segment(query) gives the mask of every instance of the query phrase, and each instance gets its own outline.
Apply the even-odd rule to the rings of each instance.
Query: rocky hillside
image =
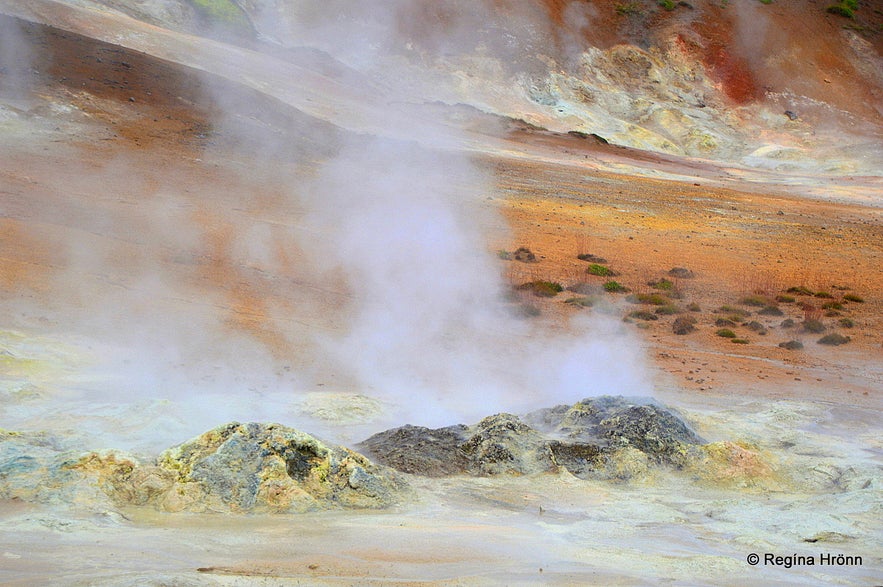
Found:
[[[775,170],[874,175],[881,167],[883,83],[883,13],[873,2],[858,3],[855,10],[828,10],[830,0],[716,1],[597,0],[587,1],[539,0],[523,2],[445,0],[441,2],[341,2],[246,0],[95,0],[72,2],[38,1],[25,6],[0,1],[0,10],[132,47],[137,50],[222,74],[278,97],[329,79],[340,84],[332,92],[318,92],[327,105],[344,97],[378,107],[470,105],[470,121],[478,112],[528,122],[528,128],[595,133],[616,144],[675,155],[705,158]],[[205,49],[194,51],[190,37],[169,37],[170,33],[208,36],[243,60],[235,71],[228,58],[220,67]],[[260,68],[248,64],[254,50],[266,56],[278,77],[270,81]],[[421,112],[423,119],[441,116],[437,109]]]

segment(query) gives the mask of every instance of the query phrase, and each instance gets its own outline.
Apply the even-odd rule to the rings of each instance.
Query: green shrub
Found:
[[[819,339],[816,343],[820,344],[834,346],[838,346],[850,342],[851,338],[847,336],[840,335],[839,333],[831,333]]]
[[[819,291],[814,294],[814,297],[828,299],[833,298],[833,295],[828,292],[824,291]]]
[[[587,268],[587,273],[592,275],[605,277],[609,276],[611,277],[616,276],[619,274],[611,269],[603,265],[595,263],[591,263]]]
[[[740,303],[744,305],[756,307],[764,307],[770,305],[770,301],[764,296],[756,295],[741,298]]]
[[[516,289],[521,290],[526,290],[530,291],[535,295],[539,297],[553,297],[564,290],[563,286],[560,283],[540,280],[536,280],[522,284]]]
[[[852,328],[855,326],[855,322],[852,319],[848,318],[843,318],[839,320],[839,323],[842,327],[847,328]]]
[[[789,318],[784,320],[783,320],[780,325],[781,328],[785,328],[786,329],[794,327],[796,323],[793,319]]]
[[[656,289],[667,291],[673,291],[675,283],[670,280],[663,278],[656,281],[652,281],[648,282],[648,285]]]
[[[854,18],[855,9],[848,6],[844,2],[828,6],[826,10],[829,13],[849,18]]]
[[[844,307],[842,303],[838,302],[827,302],[821,306],[822,309],[827,310],[842,310]]]
[[[680,316],[673,321],[672,328],[673,332],[678,335],[684,335],[694,331],[697,320],[691,316]]]
[[[675,2],[672,0],[658,0],[658,4],[663,8],[668,11],[673,11],[676,6]]]
[[[630,291],[628,288],[619,283],[614,280],[610,280],[603,284],[603,288],[606,292],[613,293],[626,293]]]
[[[727,305],[725,305],[720,307],[718,311],[722,313],[726,313],[737,316],[746,317],[751,313],[743,309]]]
[[[861,297],[855,294],[846,294],[843,296],[843,300],[851,302],[862,303],[864,303],[865,300]]]
[[[776,296],[775,301],[781,303],[793,303],[797,300],[794,297],[782,294],[783,295]]]
[[[657,315],[651,312],[644,310],[637,310],[629,313],[628,315],[629,317],[647,321],[654,321],[660,319]]]
[[[730,342],[737,344],[749,344],[750,341],[748,339],[740,338],[732,338],[734,339],[730,339]]]
[[[660,315],[673,315],[677,314],[682,313],[682,310],[677,306],[673,304],[667,304],[657,307],[655,312]]]
[[[498,250],[497,253],[497,257],[502,260],[511,260],[513,255],[509,252],[505,250]]]
[[[564,303],[582,308],[591,307],[594,305],[594,300],[589,297],[583,296],[578,297],[572,297],[567,299]]]
[[[803,331],[811,333],[823,333],[826,329],[824,325],[820,320],[811,319],[803,322],[802,327]]]
[[[638,303],[656,305],[666,305],[670,304],[669,298],[661,294],[655,293],[639,293],[628,296],[627,300],[631,303]]]
[[[734,327],[737,322],[729,319],[723,318],[719,318],[715,320],[715,325],[719,327]]]
[[[805,295],[810,296],[814,295],[814,292],[808,288],[804,286],[794,286],[796,287],[791,287],[787,289],[787,293],[791,293],[799,295]]]
[[[723,328],[716,331],[716,335],[720,337],[729,338],[736,338],[737,336],[735,332],[727,328]]]
[[[758,311],[758,315],[771,316],[783,316],[785,313],[776,306],[772,305],[769,305]]]

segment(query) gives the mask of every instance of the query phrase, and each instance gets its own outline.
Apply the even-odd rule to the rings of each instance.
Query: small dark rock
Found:
[[[794,112],[789,110],[787,110],[783,113],[792,121],[796,120],[800,117]]]

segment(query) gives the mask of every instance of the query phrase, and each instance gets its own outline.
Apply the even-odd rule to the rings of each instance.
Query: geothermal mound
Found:
[[[641,460],[646,464],[668,464],[683,468],[702,441],[681,418],[670,411],[649,403],[637,404],[620,397],[586,398],[572,406],[562,405],[533,412],[521,418],[510,414],[499,414],[488,417],[473,426],[459,425],[434,430],[415,426],[406,426],[379,433],[361,443],[360,447],[380,462],[405,472],[432,477],[462,474],[485,476],[501,474],[526,474],[555,471],[562,468],[581,478],[611,466],[617,468],[625,461]]]
[[[0,496],[43,502],[48,495],[58,501],[99,503],[109,498],[114,505],[150,505],[165,511],[216,512],[262,512],[285,513],[331,508],[377,508],[390,506],[401,499],[407,487],[395,471],[374,464],[361,455],[342,447],[330,447],[310,435],[281,425],[256,423],[241,424],[233,422],[216,428],[164,452],[152,464],[141,464],[135,457],[115,452],[91,452],[78,458],[68,453],[55,452],[42,437],[5,433],[0,442]]]
[[[531,412],[522,418],[509,414],[492,415],[471,426],[459,425],[436,429],[408,425],[379,433],[359,444],[378,464],[347,448],[328,446],[309,434],[277,424],[230,422],[165,451],[151,463],[141,463],[136,457],[115,451],[76,453],[66,449],[53,437],[37,433],[0,433],[0,497],[27,501],[86,504],[91,507],[120,506],[151,506],[162,511],[289,513],[335,508],[384,508],[404,501],[411,489],[400,472],[429,477],[522,475],[567,472],[579,478],[624,481],[645,478],[655,471],[683,471],[696,480],[741,487],[766,486],[779,481],[776,472],[754,448],[729,442],[704,443],[677,414],[658,405],[607,396]]]

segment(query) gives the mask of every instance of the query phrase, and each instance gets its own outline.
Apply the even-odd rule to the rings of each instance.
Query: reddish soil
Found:
[[[676,392],[801,397],[879,406],[883,287],[883,221],[877,209],[805,199],[738,184],[725,188],[599,172],[570,163],[559,165],[489,156],[481,161],[497,173],[499,193],[493,201],[511,224],[516,238],[508,242],[490,242],[492,251],[526,245],[539,255],[540,263],[501,262],[501,269],[515,283],[534,277],[599,286],[604,280],[586,275],[586,263],[575,258],[579,252],[606,257],[622,283],[638,293],[653,293],[647,282],[661,278],[673,267],[688,267],[697,277],[675,280],[683,296],[676,305],[696,304],[697,331],[683,337],[672,333],[674,316],[662,316],[639,330],[653,358],[669,379],[659,384]],[[290,162],[260,160],[257,154],[226,145],[223,130],[211,127],[212,104],[206,102],[190,74],[167,64],[66,33],[32,28],[44,49],[39,66],[44,100],[74,103],[88,120],[89,136],[71,136],[62,131],[8,147],[0,168],[5,208],[0,225],[0,283],[5,297],[18,296],[51,306],[63,303],[55,280],[65,269],[68,252],[60,248],[69,234],[86,234],[110,250],[110,265],[121,276],[135,263],[161,264],[163,272],[185,284],[195,300],[209,300],[225,313],[228,326],[266,345],[277,358],[295,361],[302,349],[275,325],[281,314],[312,325],[329,323],[346,304],[350,292],[318,281],[305,269],[297,246],[280,237],[272,270],[238,264],[231,255],[232,235],[250,220],[267,217],[294,224],[298,216],[279,195]],[[154,195],[171,177],[192,225],[200,254],[183,257],[172,242],[143,245],[144,219],[130,213],[132,204]],[[830,329],[850,335],[852,342],[839,348],[816,345],[817,336],[779,326],[786,317],[801,322],[805,307],[840,301],[849,293],[861,296],[865,303],[846,302],[823,319]],[[744,308],[768,329],[766,336],[735,327],[750,343],[738,346],[716,335],[716,320],[733,312],[718,310],[725,305]],[[779,304],[784,316],[759,317],[755,308],[739,304],[744,296],[760,294],[772,298],[800,285],[829,292],[833,299],[803,297]],[[578,311],[558,297],[537,301],[547,317],[566,317]],[[69,176],[71,170],[106,169],[110,161],[125,162],[123,174],[95,174],[91,182]],[[561,153],[584,148],[584,140],[560,136],[545,146]],[[226,168],[201,160],[211,130],[215,161],[226,155],[238,165]],[[622,304],[622,312],[655,308],[628,304],[621,295],[598,293]],[[804,340],[804,351],[786,351],[777,344],[795,338]],[[114,278],[98,269],[87,277],[110,288]],[[838,325],[845,317],[855,323],[850,329]],[[526,143],[539,139],[528,132],[521,137]],[[218,213],[223,202],[236,213]],[[736,93],[747,98],[753,83]],[[246,205],[238,196],[253,193]],[[57,211],[49,221],[45,210]]]

